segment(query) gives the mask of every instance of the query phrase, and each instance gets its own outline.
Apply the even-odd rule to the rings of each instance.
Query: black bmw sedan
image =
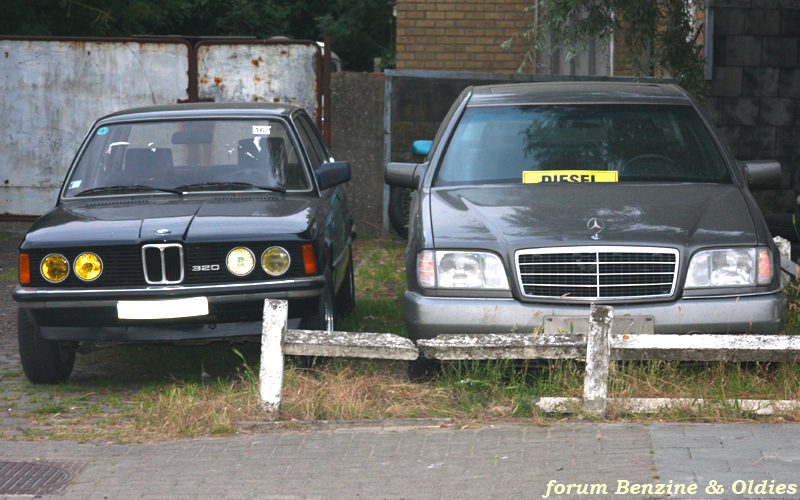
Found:
[[[33,225],[20,246],[20,284],[12,293],[19,306],[19,348],[25,375],[35,383],[51,383],[67,379],[73,368],[75,351],[82,342],[191,342],[258,337],[262,330],[263,300],[270,297],[289,300],[289,328],[333,330],[336,316],[354,307],[354,278],[351,243],[356,231],[344,184],[350,177],[350,163],[334,161],[327,146],[304,109],[287,104],[246,104],[190,104],[132,109],[108,115],[95,122],[73,161],[54,207]]]

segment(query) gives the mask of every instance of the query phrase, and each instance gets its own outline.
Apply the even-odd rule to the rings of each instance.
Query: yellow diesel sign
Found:
[[[559,182],[578,183],[618,182],[618,171],[523,171],[523,183],[555,183]]]

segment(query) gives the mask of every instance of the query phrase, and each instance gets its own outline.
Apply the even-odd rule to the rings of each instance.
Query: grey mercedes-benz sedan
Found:
[[[414,143],[415,153],[425,155],[424,164],[389,163],[384,174],[388,184],[416,190],[411,205],[406,259],[408,286],[404,302],[408,333],[413,340],[449,333],[489,333],[585,330],[591,302],[615,306],[615,331],[654,333],[779,333],[786,301],[779,277],[779,254],[748,187],[773,183],[781,178],[778,162],[739,162],[733,157],[689,95],[677,85],[561,82],[468,87],[453,105],[433,140]]]

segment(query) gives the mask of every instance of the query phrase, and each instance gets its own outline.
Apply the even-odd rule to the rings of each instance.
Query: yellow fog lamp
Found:
[[[69,264],[67,260],[63,255],[57,254],[49,254],[41,261],[40,269],[42,276],[48,281],[52,283],[57,283],[63,281],[68,276],[69,270]]]
[[[244,276],[250,273],[255,266],[255,258],[253,252],[244,247],[238,247],[231,250],[226,257],[226,265],[230,272],[238,276]]]
[[[291,260],[289,254],[284,248],[278,247],[270,247],[262,253],[261,263],[264,270],[269,274],[273,276],[278,276],[284,274],[289,268]]]
[[[81,253],[75,260],[73,267],[75,273],[78,278],[84,281],[92,281],[98,278],[101,274],[103,270],[103,264],[100,257],[93,253]]]

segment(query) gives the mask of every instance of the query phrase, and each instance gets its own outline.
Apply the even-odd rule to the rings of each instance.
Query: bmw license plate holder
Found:
[[[144,320],[165,319],[171,319],[209,315],[208,297],[193,297],[191,298],[139,301],[118,301],[117,305],[118,319]]]

